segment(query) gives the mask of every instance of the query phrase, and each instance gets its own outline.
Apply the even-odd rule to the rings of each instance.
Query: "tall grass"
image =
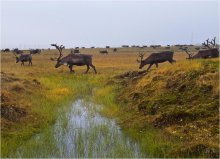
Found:
[[[1,71],[11,76],[31,82],[37,79],[41,84],[32,86],[27,89],[21,81],[11,82],[6,82],[2,81],[2,90],[11,93],[16,104],[27,110],[27,116],[15,123],[6,121],[3,121],[1,135],[1,157],[6,157],[13,152],[20,146],[28,140],[35,134],[40,132],[54,123],[57,117],[58,109],[63,108],[78,97],[82,97],[86,98],[90,95],[94,95],[94,101],[104,106],[101,112],[103,115],[117,119],[118,123],[122,126],[125,132],[140,142],[144,151],[148,152],[151,157],[161,157],[166,156],[167,149],[174,149],[179,142],[177,139],[166,137],[160,130],[156,130],[146,125],[147,129],[144,133],[140,132],[140,123],[145,123],[145,118],[140,117],[137,111],[132,109],[124,111],[124,108],[130,104],[118,98],[119,89],[118,85],[104,85],[110,78],[126,71],[137,70],[139,64],[136,61],[138,50],[131,49],[127,50],[121,49],[121,53],[110,54],[106,56],[97,54],[97,50],[91,50],[87,49],[81,52],[93,54],[93,62],[98,72],[96,76],[91,69],[88,75],[82,74],[86,68],[82,67],[75,67],[76,73],[71,75],[67,67],[62,67],[58,69],[54,69],[54,63],[49,60],[51,56],[57,56],[56,51],[46,52],[41,55],[37,55],[33,57],[33,67],[26,66],[22,67],[18,64],[15,64],[15,60],[13,54],[8,54],[2,55]],[[173,54],[178,63],[172,65],[168,63],[160,64],[158,69],[152,68],[149,75],[142,79],[133,87],[132,91],[139,90],[143,91],[146,87],[146,83],[150,83],[155,76],[160,76],[164,74],[171,76],[176,72],[183,72],[201,70],[201,61],[185,61],[186,54],[180,52]],[[218,72],[209,76],[208,74],[200,77],[198,84],[210,84],[214,86],[213,93],[218,95],[219,87]],[[159,82],[151,88],[165,88],[165,82]],[[210,60],[218,63],[218,60]],[[158,90],[157,95],[158,98],[160,94]],[[52,148],[53,141],[47,141],[51,143]],[[49,136],[46,139],[51,140]],[[133,92],[128,92],[127,95]]]
[[[57,117],[58,109],[67,105],[75,99],[82,96],[86,96],[90,93],[97,83],[101,84],[95,76],[81,75],[76,76],[78,77],[71,78],[67,76],[60,76],[52,75],[48,76],[44,76],[37,78],[41,84],[41,88],[39,90],[35,88],[36,89],[33,94],[23,93],[18,97],[26,100],[23,104],[30,105],[25,107],[29,110],[30,115],[27,116],[23,123],[16,123],[12,128],[2,132],[1,144],[1,153],[2,157],[7,157],[7,155],[14,151],[18,147],[20,146],[34,134],[40,132],[41,130],[46,128],[54,123]]]

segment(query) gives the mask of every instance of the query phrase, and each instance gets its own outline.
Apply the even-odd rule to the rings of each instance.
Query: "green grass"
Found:
[[[54,123],[57,117],[58,109],[67,105],[75,99],[84,96],[88,96],[97,83],[101,84],[99,80],[95,76],[79,75],[77,77],[61,76],[51,75],[47,75],[49,76],[41,77],[38,79],[41,83],[42,88],[34,92],[34,94],[23,94],[20,96],[26,99],[25,103],[27,103],[31,106],[30,110],[32,119],[28,121],[23,121],[24,123],[15,124],[10,130],[2,131],[1,146],[1,153],[2,157],[6,157],[18,147],[28,140],[33,134],[37,133],[46,128]]]
[[[218,106],[219,100],[218,93],[219,95],[218,79],[218,62],[216,61],[196,60],[198,61],[189,61],[178,63],[179,67],[165,67],[165,68],[152,71],[147,75],[137,79],[130,77],[118,79],[112,79],[117,86],[106,86],[100,90],[97,91],[97,95],[103,97],[97,100],[107,107],[103,109],[103,113],[118,119],[119,122],[126,132],[141,143],[142,147],[150,156],[155,157],[217,157],[219,154],[218,150],[219,148],[218,142],[219,136],[218,126],[219,128],[219,117]]]
[[[146,123],[145,124],[145,129],[140,128],[139,126],[144,124],[133,110],[129,111],[126,110],[126,104],[121,102],[117,100],[117,96],[119,96],[118,86],[116,85],[105,85],[104,87],[97,89],[95,93],[94,92],[95,100],[95,101],[103,106],[99,113],[103,114],[105,116],[116,119],[119,124],[122,128],[124,133],[131,137],[140,144],[142,151],[147,154],[148,157],[170,157],[167,153],[168,151],[175,150],[179,143],[178,139],[170,136],[167,134],[164,135],[164,132],[158,129],[153,128],[150,124]],[[141,122],[140,125],[137,122],[135,126],[133,125],[129,125],[130,120],[135,119],[133,118],[137,117],[136,121]]]
[[[136,54],[138,50],[132,49],[120,49],[121,53],[104,56],[95,53],[99,50],[94,50],[94,59],[94,63],[98,71],[97,75],[90,73],[86,75],[82,74],[85,68],[77,67],[76,74],[70,74],[66,66],[55,70],[53,62],[48,62],[48,59],[56,52],[48,53],[33,57],[33,67],[20,67],[19,64],[14,67],[14,56],[10,54],[2,56],[2,70],[7,76],[6,81],[3,77],[2,84],[2,92],[9,97],[9,104],[11,103],[26,110],[27,116],[15,122],[2,119],[1,144],[1,157],[6,157],[13,152],[20,146],[28,141],[35,134],[41,132],[54,124],[58,114],[58,110],[66,107],[71,102],[79,97],[88,98],[92,94],[95,102],[103,105],[101,112],[104,116],[115,118],[122,128],[125,133],[133,138],[140,143],[142,150],[148,153],[152,157],[215,157],[215,152],[218,148],[219,134],[218,126],[219,122],[218,108],[219,98],[219,74],[218,67],[219,63],[218,59],[185,61],[185,54],[181,53],[175,53],[173,58],[178,61],[173,65],[166,63],[160,65],[158,69],[152,68],[147,75],[138,79],[129,78],[117,79],[112,79],[112,77],[127,71],[137,70],[138,66],[136,62]],[[169,118],[176,119],[179,115],[184,117],[182,123],[171,124]],[[157,124],[163,120],[167,121],[155,128],[154,126],[155,120]],[[45,141],[53,143],[52,138],[46,135]],[[35,79],[40,82],[40,85],[32,84]],[[36,143],[28,143],[34,147],[40,146]],[[85,53],[89,52],[93,50],[86,49]],[[13,81],[7,82],[8,78]]]

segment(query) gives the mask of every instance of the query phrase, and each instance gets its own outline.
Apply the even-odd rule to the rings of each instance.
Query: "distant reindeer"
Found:
[[[71,49],[71,53],[74,54],[72,53],[76,54],[74,53],[80,53],[79,49]]]
[[[40,54],[41,52],[41,50],[39,49],[31,49],[30,52],[30,54]]]
[[[161,45],[151,45],[149,46],[155,49],[161,47]]]
[[[19,48],[15,48],[12,52],[18,54],[22,54],[23,52],[24,51],[17,49]]]
[[[29,62],[28,66],[29,65],[30,66],[31,65],[32,67],[32,55],[30,54],[20,54],[20,56],[16,56],[18,55],[14,53],[14,54],[16,58],[16,63],[21,62],[21,67],[23,65],[24,67],[24,62]]]
[[[175,52],[168,51],[164,51],[162,52],[156,53],[152,53],[150,56],[143,60],[144,54],[145,53],[139,53],[139,55],[138,56],[142,59],[138,60],[137,58],[137,62],[140,63],[139,69],[142,69],[145,65],[149,64],[149,68],[148,66],[147,71],[150,69],[153,64],[155,64],[158,69],[158,63],[162,63],[167,61],[171,63],[171,65],[174,61],[175,63],[175,60],[173,60],[173,53]]]
[[[113,52],[117,52],[117,48],[115,48],[114,47]]]
[[[10,52],[10,49],[8,48],[4,49],[3,48],[2,52]]]
[[[108,54],[108,51],[106,50],[100,50],[100,54]]]
[[[122,47],[127,48],[130,46],[128,45],[122,45]]]
[[[200,50],[200,47],[195,47],[195,50]]]
[[[211,58],[215,58],[219,57],[219,51],[216,47],[216,41],[215,43],[216,37],[213,37],[215,38],[211,40],[213,41],[209,41],[209,39],[205,40],[207,41],[201,44],[207,48],[205,49],[203,49],[199,50],[197,54],[193,55],[193,53],[188,50],[188,47],[182,48],[183,52],[184,50],[188,56],[187,60],[188,59],[196,59],[203,58],[201,59]],[[209,45],[211,44],[212,46]]]
[[[57,68],[61,66],[62,65],[67,65],[69,67],[70,71],[70,72],[74,72],[73,67],[73,65],[79,66],[83,66],[86,65],[87,67],[87,69],[85,73],[87,73],[89,70],[91,66],[96,74],[97,72],[95,67],[92,63],[92,55],[82,54],[71,54],[71,53],[68,55],[62,58],[61,57],[63,56],[62,52],[65,47],[62,45],[58,46],[57,44],[51,44],[51,46],[54,46],[59,52],[59,57],[57,59],[51,58],[52,61],[57,61],[56,66],[55,64],[55,68]]]
[[[149,46],[155,49],[156,47],[156,45],[151,45]]]

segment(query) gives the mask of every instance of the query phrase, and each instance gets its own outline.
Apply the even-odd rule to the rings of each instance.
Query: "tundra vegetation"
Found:
[[[91,95],[96,103],[103,105],[103,109],[99,110],[101,114],[110,118],[114,118],[126,134],[140,143],[142,151],[146,153],[150,157],[200,157],[219,158],[219,59],[217,58],[186,60],[187,55],[177,46],[170,46],[170,50],[174,51],[173,58],[177,61],[172,65],[167,62],[160,63],[160,67],[150,69],[146,74],[146,71],[138,71],[139,64],[136,62],[137,56],[140,51],[144,51],[146,58],[153,52],[159,52],[164,51],[165,47],[154,48],[150,47],[145,48],[127,47],[117,48],[117,54],[113,53],[113,48],[109,48],[110,52],[108,56],[104,56],[99,53],[100,48],[88,48],[80,49],[80,53],[93,55],[93,62],[96,67],[98,73],[89,72],[83,75],[84,67],[75,67],[76,73],[69,73],[68,68],[63,66],[58,68],[54,68],[54,62],[49,59],[52,57],[57,57],[58,51],[54,49],[46,50],[41,54],[35,56],[35,61],[32,67],[15,67],[15,59],[12,53],[2,53],[1,58],[1,157],[10,157],[16,149],[28,141],[34,135],[54,124],[60,109],[64,109],[69,103],[82,96],[87,97]],[[72,51],[64,48],[63,52],[64,58]],[[194,46],[189,46],[192,52],[197,52]],[[29,146],[35,146],[34,142]]]

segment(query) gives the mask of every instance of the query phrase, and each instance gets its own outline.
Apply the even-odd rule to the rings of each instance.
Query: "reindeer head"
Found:
[[[139,69],[143,69],[141,68],[144,67],[145,64],[143,62],[144,53],[139,52],[138,57],[140,57],[140,60],[137,59],[137,62],[140,63]]]
[[[185,59],[191,59],[193,55],[193,53],[188,50],[188,47],[183,47],[185,48],[181,48],[181,50],[185,51],[185,52],[188,56],[189,57]]]
[[[51,44],[51,46],[54,46],[59,52],[59,57],[57,59],[51,58],[52,61],[57,61],[56,66],[55,64],[55,68],[57,68],[61,66],[62,65],[64,64],[61,62],[61,57],[63,56],[62,51],[65,47],[62,45],[58,46],[57,44]]]
[[[20,59],[16,54],[14,51],[13,53],[16,59],[16,63],[17,63],[21,60]]]
[[[16,57],[16,62],[17,64],[20,60],[20,58],[18,57]]]

